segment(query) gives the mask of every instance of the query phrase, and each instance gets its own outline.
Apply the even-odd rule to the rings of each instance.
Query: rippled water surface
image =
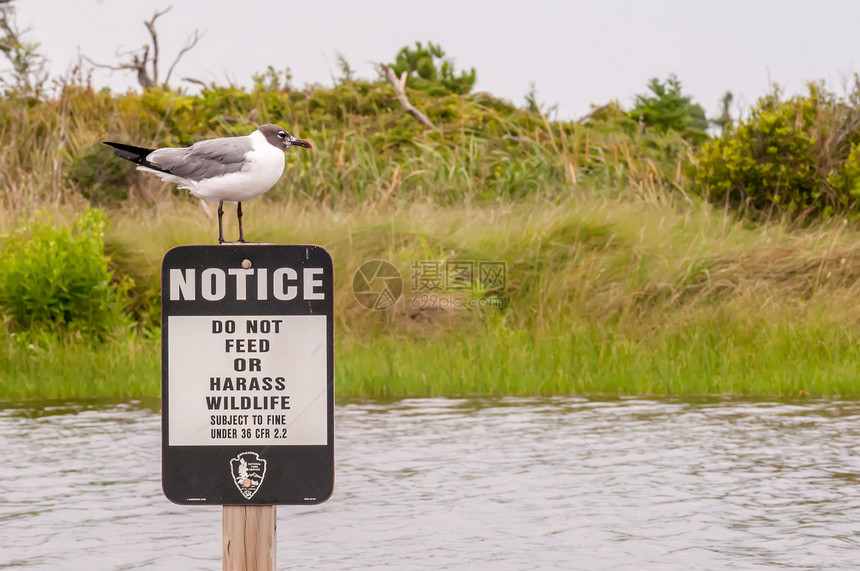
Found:
[[[685,569],[855,568],[860,558],[860,403],[690,403],[631,400],[610,402],[513,400],[487,401],[428,399],[385,404],[353,404],[338,407],[336,423],[336,480],[333,498],[320,506],[278,507],[278,559],[281,569]],[[157,409],[138,405],[62,405],[37,408],[22,406],[0,409],[0,565],[33,569],[220,569],[221,507],[173,506],[160,491],[160,418]]]

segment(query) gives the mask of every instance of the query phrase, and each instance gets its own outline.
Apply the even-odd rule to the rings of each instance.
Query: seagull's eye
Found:
[[[282,139],[284,139],[286,137],[286,133],[284,131],[280,131],[278,134],[278,137]]]

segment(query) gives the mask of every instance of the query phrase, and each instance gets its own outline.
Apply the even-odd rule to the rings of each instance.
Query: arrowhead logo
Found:
[[[243,452],[236,457],[230,460],[231,469],[233,480],[242,495],[246,499],[251,499],[255,494],[261,485],[265,476],[267,462],[254,452]]]

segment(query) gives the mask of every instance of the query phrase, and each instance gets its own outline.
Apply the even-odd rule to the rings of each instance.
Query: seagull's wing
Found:
[[[247,153],[253,149],[249,137],[235,137],[201,141],[187,148],[164,148],[155,150],[146,157],[147,162],[155,169],[196,182],[204,179],[216,177],[241,171],[244,166]]]

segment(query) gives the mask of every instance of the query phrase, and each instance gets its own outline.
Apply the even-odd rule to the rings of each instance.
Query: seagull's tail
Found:
[[[113,142],[105,142],[103,143],[114,148],[114,152],[117,156],[143,166],[157,169],[146,160],[146,157],[154,150]]]

